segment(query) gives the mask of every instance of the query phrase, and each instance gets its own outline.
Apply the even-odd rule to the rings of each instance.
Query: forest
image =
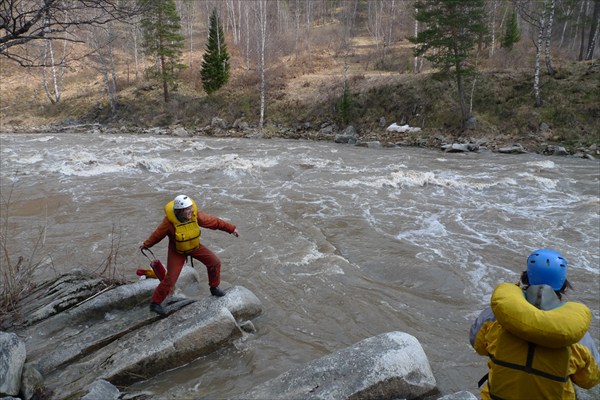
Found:
[[[276,136],[281,126],[354,126],[364,137],[377,136],[385,125],[394,122],[423,128],[425,136],[442,131],[464,136],[467,127],[481,134],[554,141],[576,146],[597,144],[600,113],[598,46],[600,31],[600,0],[241,0],[143,0],[122,2],[114,0],[4,0],[0,9],[1,124],[3,132],[31,126],[93,122],[132,127],[182,125],[188,127],[207,125],[215,116],[230,121],[243,119],[265,136]]]

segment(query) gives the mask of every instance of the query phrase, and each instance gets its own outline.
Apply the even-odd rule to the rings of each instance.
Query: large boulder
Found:
[[[98,379],[103,379],[117,386],[126,386],[135,382],[149,378],[161,372],[186,364],[223,346],[242,335],[234,318],[226,308],[220,307],[206,311],[192,303],[188,306],[155,323],[136,330],[113,342],[98,351],[46,376],[46,384],[52,388],[58,398],[65,398],[79,392],[84,384],[86,386]]]
[[[356,144],[358,141],[358,134],[356,130],[353,126],[348,126],[344,131],[343,133],[335,135],[334,140],[335,143],[339,143]]]
[[[255,295],[245,288],[236,286],[225,289],[225,297],[203,296],[189,296],[190,292],[198,293],[199,277],[195,269],[185,265],[178,281],[176,293],[165,301],[166,316],[160,316],[149,311],[150,298],[159,281],[155,279],[144,279],[133,283],[117,286],[105,281],[77,272],[65,275],[45,283],[23,302],[23,307],[41,312],[31,314],[17,333],[26,340],[20,344],[0,345],[0,355],[8,349],[23,350],[20,364],[14,360],[5,363],[13,368],[20,365],[19,370],[11,372],[14,378],[0,380],[13,382],[11,389],[1,393],[15,395],[21,385],[21,371],[27,354],[25,369],[40,374],[43,378],[43,389],[33,381],[26,385],[31,393],[42,390],[56,398],[80,397],[88,391],[93,393],[109,386],[102,381],[115,385],[125,386],[169,369],[178,367],[227,345],[242,335],[241,327],[262,312],[261,303]]]
[[[390,332],[366,339],[352,346],[293,369],[256,387],[243,395],[243,399],[319,399],[323,400],[354,399],[410,399],[436,393],[436,383],[427,358],[421,346],[415,337],[401,332]]]
[[[21,386],[21,378],[26,358],[26,348],[24,343],[15,333],[10,333],[0,332],[0,396],[5,395],[13,396],[18,394]]]

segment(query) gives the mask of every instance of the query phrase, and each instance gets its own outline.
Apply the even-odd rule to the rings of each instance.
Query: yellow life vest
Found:
[[[551,399],[575,399],[575,393],[569,377],[569,362],[572,355],[571,345],[577,343],[585,334],[591,321],[591,312],[584,304],[571,302],[563,303],[560,307],[550,310],[541,310],[528,302],[521,288],[511,283],[503,283],[496,288],[491,299],[491,306],[497,321],[490,335],[495,339],[494,354],[490,354],[490,370],[488,382],[489,396],[493,399],[533,398],[540,397]]]
[[[542,310],[529,303],[526,299],[521,288],[511,283],[502,283],[495,289],[491,299],[491,307],[499,323],[507,330],[516,336],[533,343],[552,348],[561,348],[577,342],[583,338],[591,322],[592,316],[590,309],[583,304],[574,302],[567,302],[552,310]]]
[[[164,209],[168,220],[175,226],[175,248],[178,253],[187,255],[200,246],[200,238],[201,232],[200,227],[197,222],[197,207],[194,201],[192,199],[193,212],[191,217],[188,221],[182,222],[177,219],[173,206],[175,201],[171,201],[165,205]]]

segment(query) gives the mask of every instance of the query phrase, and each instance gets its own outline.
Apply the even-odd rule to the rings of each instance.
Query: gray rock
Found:
[[[332,125],[327,125],[319,130],[319,134],[327,136],[330,136],[334,134],[334,126]]]
[[[354,144],[358,143],[357,142],[357,138],[352,136],[349,136],[341,134],[336,134],[334,140],[335,143]]]
[[[561,156],[569,155],[569,152],[563,147],[562,146],[548,145],[543,153],[552,155]]]
[[[97,379],[104,379],[115,385],[126,386],[138,381],[147,379],[166,370],[181,366],[201,356],[206,355],[243,336],[232,314],[224,307],[219,307],[205,311],[195,303],[193,303],[153,324],[142,327],[112,342],[98,351],[68,365],[64,370],[51,373],[46,377],[46,384],[53,389],[58,398],[70,397]]]
[[[468,145],[466,144],[452,143],[454,144],[446,145],[442,146],[442,150],[443,150],[448,153],[469,152]]]
[[[151,127],[153,128],[149,128],[145,131],[149,134],[156,135],[163,135],[166,133],[166,129],[161,127]]]
[[[179,126],[174,129],[173,129],[171,133],[173,136],[180,137],[188,137],[192,135],[183,127]]]
[[[240,322],[240,327],[244,332],[251,333],[256,333],[256,329],[254,325],[251,321],[245,321],[241,323]]]
[[[476,400],[479,398],[478,397],[467,391],[463,391],[455,393],[446,395],[445,395],[437,399],[438,400]]]
[[[4,394],[13,396],[18,394],[21,386],[21,379],[26,357],[26,348],[25,344],[16,334],[12,333],[0,332],[0,394]]]
[[[48,318],[72,307],[103,290],[107,286],[103,279],[78,271],[73,271],[72,273],[66,274],[59,277],[55,280],[48,281],[38,287],[33,294],[28,297],[37,299],[37,301],[25,302],[22,314],[29,317],[22,323],[26,326],[33,324]]]
[[[357,137],[358,135],[358,134],[354,126],[350,125],[343,131],[343,133],[344,135],[352,137]]]
[[[120,393],[119,389],[110,383],[104,380],[99,380],[92,383],[88,389],[88,393],[81,398],[81,400],[115,400],[119,399]]]
[[[237,321],[254,318],[262,312],[262,306],[257,297],[246,288],[236,286],[225,289],[226,296],[218,298],[199,290],[199,276],[196,270],[186,264],[178,280],[176,293],[196,294],[180,297],[169,297],[163,304],[168,314],[164,318],[149,311],[150,298],[158,283],[157,279],[143,279],[131,284],[107,287],[91,295],[89,291],[77,291],[75,287],[87,287],[81,280],[86,276],[79,273],[70,274],[40,285],[42,289],[25,300],[26,306],[44,308],[43,303],[63,304],[65,299],[77,298],[77,302],[68,301],[69,307],[59,312],[45,314],[45,318],[38,318],[19,332],[25,338],[28,364],[32,372],[41,372],[44,377],[44,394],[52,391],[55,398],[85,395],[88,386],[101,378],[116,385],[126,385],[182,365],[222,347],[243,335]],[[24,387],[31,387],[28,393],[36,390],[35,378]],[[87,297],[74,296],[76,292],[86,293]]]
[[[240,118],[239,118],[235,120],[232,126],[232,128],[237,129],[243,131],[249,131],[250,129],[250,127],[248,123],[242,119]]]
[[[112,341],[143,326],[151,324],[157,320],[157,316],[148,312],[148,304],[152,293],[158,282],[157,280],[146,280],[130,285],[123,285],[106,292],[90,301],[71,311],[63,313],[41,324],[33,331],[27,343],[29,360],[35,360],[35,365],[45,375],[60,366],[84,355],[92,353],[101,345]],[[188,299],[168,306],[167,311],[172,312],[192,302]],[[60,342],[61,346],[55,344]]]
[[[243,399],[332,399],[390,399],[415,398],[436,392],[436,382],[425,354],[417,339],[410,335],[400,332],[390,332],[366,339],[352,346],[293,369],[256,387],[244,394]]]
[[[371,148],[380,148],[382,147],[381,142],[377,141],[370,141],[365,143],[366,147]]]
[[[340,134],[336,134],[334,138],[334,142],[337,143],[341,143],[356,144],[358,140],[358,135],[356,130],[353,126],[349,126]]]
[[[209,125],[213,128],[223,129],[227,129],[228,127],[226,121],[221,118],[217,117],[213,117],[211,121],[211,125]]]
[[[519,144],[515,144],[511,146],[502,147],[497,150],[499,153],[510,154],[523,154],[528,152]]]
[[[449,153],[465,152],[469,152],[478,151],[479,149],[479,145],[475,143],[471,143],[463,144],[456,143],[449,145],[451,144],[444,145],[442,146],[442,150]]]
[[[27,362],[24,366],[21,381],[21,387],[20,391],[21,395],[24,400],[29,400],[33,398],[43,398],[43,394],[45,391],[45,387],[43,377],[41,373],[37,369],[30,365]]]

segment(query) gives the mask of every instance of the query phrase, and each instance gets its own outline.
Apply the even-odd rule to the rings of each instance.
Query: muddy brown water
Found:
[[[223,259],[222,286],[241,285],[253,291],[263,302],[264,314],[254,321],[258,333],[243,338],[230,347],[170,372],[156,371],[154,378],[134,386],[167,398],[230,398],[287,370],[386,331],[403,331],[417,337],[427,354],[442,395],[466,389],[477,395],[477,381],[486,371],[486,360],[476,355],[467,341],[470,323],[487,303],[494,286],[503,281],[517,281],[530,251],[544,246],[561,251],[570,263],[569,278],[575,286],[568,299],[586,303],[595,315],[590,330],[598,345],[599,327],[600,165],[598,161],[534,155],[503,155],[491,153],[447,154],[440,151],[411,148],[372,149],[331,143],[287,140],[192,138],[140,135],[44,134],[1,134],[0,138],[2,221],[8,221],[11,256],[22,254],[41,262],[36,279],[77,268],[98,271],[111,254],[118,274],[133,282],[136,269],[148,265],[137,249],[162,219],[164,205],[180,192],[192,196],[202,210],[238,225],[240,237],[204,230],[202,240]],[[166,262],[166,242],[152,249],[158,257]],[[207,285],[197,289],[209,296]]]

